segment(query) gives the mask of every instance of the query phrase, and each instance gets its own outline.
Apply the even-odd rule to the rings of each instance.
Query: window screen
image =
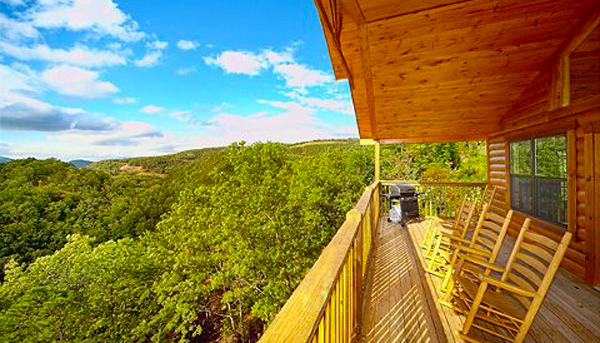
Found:
[[[566,226],[567,222],[567,161],[566,136],[557,136],[538,138],[525,141],[511,142],[510,147],[511,197],[511,204],[513,208],[525,213],[532,215],[547,221]]]

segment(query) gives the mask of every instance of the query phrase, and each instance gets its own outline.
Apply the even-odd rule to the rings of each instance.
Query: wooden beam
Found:
[[[379,142],[376,142],[375,147],[375,182],[378,182],[380,179],[380,146]]]
[[[552,59],[551,74],[550,96],[549,107],[552,110],[568,106],[570,103],[570,56],[600,24],[600,3],[591,12],[590,16],[583,20],[574,32],[559,47],[556,51]]]
[[[359,37],[360,45],[363,80],[364,80],[365,84],[370,125],[371,133],[371,138],[376,139],[378,138],[377,133],[376,110],[374,92],[373,81],[371,69],[371,60],[368,33],[368,27],[366,24],[359,26]]]
[[[358,0],[341,0],[342,7],[344,8],[352,19],[356,23],[359,25],[365,24],[366,21],[363,13],[357,1]]]
[[[365,85],[371,132],[371,139],[377,139],[377,125],[375,117],[375,106],[374,89],[371,68],[371,60],[368,33],[368,27],[363,13],[357,0],[341,0],[342,7],[343,7],[350,17],[358,26],[360,48],[362,69],[362,77],[365,83]]]
[[[414,15],[419,14],[425,12],[434,11],[443,8],[448,8],[457,7],[466,2],[473,1],[471,0],[456,0],[450,3],[447,3],[421,8],[415,10],[396,13],[374,19],[367,21],[370,23],[380,23],[383,21],[387,21],[392,20],[399,17],[410,15]],[[373,1],[369,0],[367,1]]]
[[[376,140],[372,139],[360,139],[360,145],[363,146],[367,146],[374,145],[378,142]]]
[[[583,21],[581,23],[571,36],[562,44],[559,50],[562,55],[566,55],[570,54],[575,51],[600,24],[600,2],[590,13],[590,15]]]
[[[595,224],[594,219],[595,215],[594,210],[594,159],[594,134],[592,132],[584,134],[584,161],[585,183],[585,230],[587,234],[586,240],[589,257],[585,266],[586,274],[586,282],[593,283],[595,269],[597,256],[595,255],[597,242],[595,242],[595,236],[594,232]]]
[[[574,125],[576,119],[579,123],[582,117],[588,113],[598,112],[600,109],[600,94],[582,99],[575,99],[569,106],[549,111],[544,112],[530,118],[529,120],[502,130],[493,132],[490,136],[497,137],[516,134],[520,131],[524,133],[527,130],[531,130],[537,127],[554,127],[550,129],[554,132],[563,132],[573,128],[569,125]],[[591,122],[594,116],[590,114]]]
[[[316,6],[324,29],[325,35],[329,38],[327,42],[332,42],[334,50],[339,56],[342,63],[342,67],[347,76],[348,80],[352,89],[353,86],[353,78],[345,58],[342,51],[339,40],[336,39],[336,35],[333,29],[333,27],[327,15],[321,0],[313,0]]]
[[[437,136],[415,137],[408,137],[396,139],[397,138],[393,138],[378,139],[379,143],[387,145],[392,144],[405,144],[438,143],[444,142],[467,141],[484,141],[486,138],[486,136],[481,134],[474,134],[476,135],[457,133],[457,135],[449,136]]]
[[[600,223],[598,219],[600,218],[600,130],[595,130],[594,137],[594,195],[595,221],[594,231],[593,234],[595,243],[594,248],[595,263],[594,268],[593,285],[600,285]]]
[[[567,210],[568,218],[567,220],[568,230],[574,234],[576,233],[577,227],[577,159],[576,138],[574,129],[567,132],[567,199]]]

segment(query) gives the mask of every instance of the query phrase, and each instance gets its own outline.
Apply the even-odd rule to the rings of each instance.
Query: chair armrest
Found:
[[[434,216],[426,216],[425,219],[428,220],[433,220],[439,222],[444,222],[444,220],[438,217]]]
[[[471,263],[477,264],[491,270],[498,272],[504,272],[505,269],[502,267],[479,260],[473,257],[466,255],[462,254],[458,257],[470,262]]]
[[[461,254],[461,252],[465,252],[467,253],[474,254],[487,257],[491,254],[490,253],[486,251],[468,247],[463,246],[459,246],[455,248],[458,249],[457,253],[463,255],[465,254]]]
[[[445,237],[449,239],[450,239],[461,242],[462,243],[468,244],[471,242],[459,236],[454,234],[454,232],[442,231],[439,232]]]
[[[536,295],[536,293],[529,291],[523,289],[509,283],[505,282],[489,277],[485,277],[483,278],[482,279],[482,283],[486,283],[508,291],[519,295],[527,297],[532,298]]]

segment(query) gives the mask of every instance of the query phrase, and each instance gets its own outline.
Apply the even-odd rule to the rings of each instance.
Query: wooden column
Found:
[[[380,179],[380,143],[377,141],[376,141],[374,146],[375,154],[375,178],[374,176],[375,181],[379,181]]]
[[[594,242],[594,255],[595,258],[593,286],[600,286],[600,225],[599,221],[600,215],[600,133],[596,132],[594,134],[594,178],[594,203],[592,204],[594,208],[594,226],[593,230]]]
[[[594,275],[596,271],[596,257],[597,247],[594,217],[595,216],[594,209],[594,188],[595,184],[594,179],[594,136],[593,132],[584,133],[584,146],[585,190],[586,197],[585,202],[585,214],[586,218],[585,223],[586,240],[587,248],[586,274],[586,280],[591,284],[594,280]]]

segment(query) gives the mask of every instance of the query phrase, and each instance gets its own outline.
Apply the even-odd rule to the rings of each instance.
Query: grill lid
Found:
[[[393,194],[412,195],[416,193],[416,185],[412,184],[392,184],[394,185],[390,185],[389,190],[391,194]]]

